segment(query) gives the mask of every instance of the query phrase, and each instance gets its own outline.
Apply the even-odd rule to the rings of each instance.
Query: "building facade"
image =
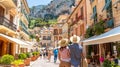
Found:
[[[17,22],[14,20],[16,20],[17,8],[16,10],[17,4],[17,0],[13,0],[15,1],[11,0],[3,1],[5,0],[1,1],[0,2],[0,33],[1,35],[5,35],[11,37],[16,37],[17,36],[16,32],[17,28]],[[3,36],[0,36],[0,47],[1,45],[0,50],[1,48],[0,52],[0,56],[5,55],[3,54],[8,54],[15,55],[15,49],[16,51],[15,47],[15,43],[13,42],[12,42]]]
[[[30,41],[28,29],[29,19],[28,14],[29,16],[30,11],[26,0],[18,0],[18,6],[17,4],[18,12],[19,12],[17,22],[19,22],[17,28],[18,37],[20,40],[29,41]],[[28,48],[26,47],[21,47],[19,52],[24,53],[22,52],[27,52],[28,50]]]
[[[68,18],[67,20],[68,26],[69,24],[68,31],[69,37],[73,35],[75,35],[80,36],[82,41],[83,41],[83,48],[84,48],[83,50],[85,54],[85,56],[90,55],[91,55],[92,52],[94,52],[96,56],[96,58],[99,62],[99,57],[102,55],[106,56],[108,52],[110,52],[112,57],[112,54],[116,53],[118,44],[119,42],[119,38],[116,36],[113,37],[108,35],[114,35],[113,33],[109,33],[112,31],[117,32],[113,29],[118,30],[115,28],[119,28],[119,24],[120,20],[119,15],[120,17],[119,13],[120,11],[119,7],[120,8],[119,6],[120,4],[119,0],[76,0],[76,2],[74,8],[72,8],[72,12]],[[88,46],[85,45],[90,45]]]
[[[59,22],[57,22],[60,27],[61,25],[62,32],[61,36],[63,37],[61,38],[68,38],[68,24],[66,22],[69,15],[68,14],[64,14],[59,16],[57,21]]]
[[[19,35],[17,31],[18,31],[19,21],[18,21],[21,17],[19,16],[21,16],[19,11],[19,7],[22,5],[20,5],[22,0],[3,0],[1,1],[0,2],[0,47],[1,45],[0,50],[1,50],[0,52],[0,56],[7,54],[10,54],[15,56],[15,54],[19,53],[20,47],[20,41],[23,45],[23,43],[26,44],[26,43],[21,41],[21,40],[15,38],[18,38]],[[24,3],[28,4],[27,3],[27,2],[24,1]],[[21,47],[23,47],[22,45]]]
[[[119,11],[120,13],[119,4],[120,6],[119,0],[90,0],[86,2],[87,10],[87,23],[86,34],[84,35],[86,35],[85,39],[87,39],[83,41],[84,45],[88,45],[86,47],[86,55],[91,55],[91,54],[93,51],[95,55],[97,60],[99,61],[99,57],[102,55],[104,55],[105,58],[109,51],[110,53],[111,57],[114,54],[118,54],[117,49],[118,49],[117,47],[119,46],[118,42],[119,44],[119,39],[118,37],[120,36],[115,36],[113,35],[117,35],[113,33],[109,33],[112,31],[113,32],[117,32],[117,31],[119,28],[120,16]],[[110,36],[111,34],[112,36]]]
[[[83,38],[84,38],[86,25],[86,18],[87,20],[86,15],[86,6],[85,8],[86,4],[86,1],[84,0],[76,0],[76,2],[74,8],[74,9],[68,18],[67,22],[69,25],[69,37],[73,35],[77,35]],[[78,31],[79,31],[79,32],[78,33]]]
[[[18,7],[19,15],[20,19],[19,17],[18,20],[19,24],[18,22],[18,27],[17,31],[19,32],[20,36],[19,35],[20,39],[27,40],[29,41],[29,35],[28,37],[29,33],[28,31],[29,17],[28,16],[30,12],[28,5],[26,0],[20,0],[20,2],[18,4],[19,9]]]
[[[76,35],[80,37],[82,41],[83,39],[84,41],[85,37],[87,24],[87,13],[86,0],[76,0],[75,3],[75,7],[74,5],[71,9],[72,12],[69,16],[67,20],[68,26],[68,38],[69,38],[74,35]],[[83,52],[86,54],[86,50],[85,46],[83,46],[84,48]]]
[[[41,31],[40,36],[40,42],[41,48],[47,48],[48,49],[53,47],[52,41],[53,39],[52,40],[53,31],[50,29],[45,29]]]

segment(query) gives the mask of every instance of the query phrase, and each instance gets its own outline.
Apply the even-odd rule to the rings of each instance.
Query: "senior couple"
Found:
[[[58,42],[59,46],[60,46],[59,50],[58,55],[60,62],[59,67],[80,67],[81,57],[83,57],[83,55],[82,50],[83,50],[81,45],[79,44],[80,38],[81,37],[75,35],[71,37],[70,40],[72,43],[72,44],[68,46],[68,39],[63,39]]]

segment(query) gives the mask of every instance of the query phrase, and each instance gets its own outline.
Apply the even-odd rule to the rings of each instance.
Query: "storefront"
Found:
[[[16,53],[19,53],[20,50],[18,49],[23,47],[23,48],[27,48],[28,44],[18,39],[10,37],[9,36],[0,33],[0,56],[5,55],[5,54],[9,54],[15,56]],[[19,46],[17,46],[19,44]],[[20,46],[20,47],[19,47]],[[17,49],[16,49],[17,48]],[[27,51],[27,50],[26,50]]]
[[[83,45],[89,47],[89,45],[92,45],[92,48],[90,49],[95,49],[93,48],[96,44],[96,47],[94,47],[98,49],[92,50],[96,53],[99,53],[99,56],[104,55],[105,57],[107,53],[110,52],[111,57],[112,55],[117,53],[117,42],[119,42],[120,40],[120,26],[118,27],[117,27],[105,33],[98,36],[95,36],[87,39],[83,41]]]

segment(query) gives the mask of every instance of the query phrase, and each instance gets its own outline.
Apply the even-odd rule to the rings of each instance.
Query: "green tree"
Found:
[[[31,18],[30,21],[29,28],[33,28],[32,29],[35,27],[40,27],[47,26],[47,27],[51,25],[56,24],[57,20],[55,19],[51,19],[46,22],[44,19],[40,18]]]

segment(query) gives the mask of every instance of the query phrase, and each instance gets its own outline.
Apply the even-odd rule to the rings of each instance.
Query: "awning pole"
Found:
[[[101,45],[103,44],[99,44],[99,59],[101,56]]]

